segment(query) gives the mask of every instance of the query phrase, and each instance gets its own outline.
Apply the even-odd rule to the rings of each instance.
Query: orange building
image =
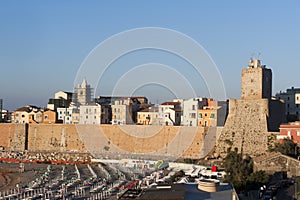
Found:
[[[208,105],[203,107],[202,109],[198,109],[198,126],[206,127],[223,126],[224,126],[225,122],[227,118],[228,110],[227,112],[228,106],[228,102],[226,101],[214,101],[211,99],[208,100]]]
[[[57,115],[55,111],[48,109],[44,111],[43,115],[43,119],[42,123],[47,124],[53,124],[57,122]]]
[[[207,107],[202,108],[204,109],[199,109],[198,112],[198,126],[207,127],[213,126],[217,126],[217,109],[215,108]]]

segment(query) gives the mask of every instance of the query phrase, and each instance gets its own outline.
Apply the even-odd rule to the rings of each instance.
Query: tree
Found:
[[[266,174],[265,171],[259,170],[261,171],[257,171],[250,174],[247,179],[247,187],[250,189],[257,189],[262,185],[266,185],[268,183],[269,179],[269,175]]]
[[[253,172],[253,162],[248,155],[243,158],[242,154],[237,152],[236,148],[235,151],[231,151],[229,152],[224,160],[223,164],[226,172],[227,173],[226,177],[226,181],[232,183],[237,190],[241,190],[245,189],[247,181],[247,177]]]
[[[267,174],[263,171],[261,171],[253,172],[253,161],[251,157],[247,155],[244,155],[244,156],[235,149],[234,151],[229,151],[223,162],[223,165],[225,169],[226,173],[225,181],[233,184],[233,185],[237,191],[246,191],[250,189],[257,189],[260,185],[265,184],[267,183],[269,178]]]
[[[273,151],[276,151],[281,153],[285,155],[287,155],[293,157],[297,157],[299,150],[299,148],[296,143],[294,143],[292,139],[285,138],[282,143],[276,143],[274,148]]]

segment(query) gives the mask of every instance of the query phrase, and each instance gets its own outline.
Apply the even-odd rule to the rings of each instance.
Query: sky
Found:
[[[76,0],[70,1],[39,1],[30,0],[26,1],[2,0],[0,4],[0,76],[0,96],[3,100],[4,109],[12,110],[29,104],[43,107],[47,105],[48,99],[54,97],[54,93],[61,90],[70,92],[85,77],[94,89],[94,95],[140,95],[147,96],[152,103],[159,103],[177,98],[188,98],[193,96],[218,98],[217,88],[224,88],[227,98],[240,98],[241,69],[248,65],[248,61],[251,57],[261,59],[263,64],[272,69],[273,75],[273,95],[290,87],[300,87],[299,79],[300,69],[299,63],[300,49],[300,1],[295,0],[279,1],[264,0],[237,1],[190,1],[165,0],[141,1],[134,0],[118,1],[113,0],[105,1],[80,1]],[[131,45],[133,40],[123,41],[116,45],[113,51],[104,49],[101,54],[95,55],[98,59],[89,70],[89,74],[81,73],[82,69],[89,57],[104,42],[117,35],[126,31],[140,29],[146,27],[155,27],[176,32],[188,37],[202,47],[206,55],[193,57],[204,64],[218,78],[208,81],[204,71],[198,74],[190,61],[172,52],[159,49],[142,49],[119,55],[118,59],[113,60],[103,74],[97,74],[103,63],[102,57],[118,52],[126,42]],[[174,36],[171,40],[161,41],[182,48],[185,44]],[[192,49],[184,48],[186,54],[198,53]],[[151,34],[140,38],[156,40]],[[212,60],[209,65],[203,61],[208,58]]]

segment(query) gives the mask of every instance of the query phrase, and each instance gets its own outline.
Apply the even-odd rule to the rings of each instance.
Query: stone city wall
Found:
[[[209,147],[203,143],[205,137],[216,139],[215,129],[211,129],[207,135],[208,130],[201,127],[161,126],[149,126],[125,125],[121,126],[113,125],[74,125],[52,124],[29,124],[27,128],[25,124],[0,124],[0,145],[7,150],[16,151],[22,151],[26,150],[31,151],[60,152],[89,152],[95,155],[97,154],[100,156],[105,153],[134,154],[144,154],[156,156],[164,155],[172,157],[198,159],[205,156],[201,152],[204,147],[207,152],[213,147],[214,143]],[[213,134],[212,138],[209,134]]]
[[[0,124],[0,147],[4,148],[5,149],[10,150],[23,151],[25,148],[25,125],[19,124]]]

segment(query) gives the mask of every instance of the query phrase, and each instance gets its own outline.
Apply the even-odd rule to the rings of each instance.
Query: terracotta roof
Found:
[[[32,110],[28,107],[21,107],[23,108],[19,108],[14,111],[16,112],[29,112]]]
[[[38,112],[40,109],[42,109],[36,106],[31,105],[27,105],[27,106],[22,107],[15,110],[15,112],[28,112],[28,113],[32,111],[34,109],[36,109]]]
[[[182,111],[181,108],[177,108],[175,109],[173,108],[169,108],[175,111],[176,112],[181,112]]]
[[[149,107],[151,108],[146,108],[138,112],[158,112],[158,108],[156,107]]]
[[[266,155],[261,156],[253,158],[254,162],[258,163],[263,161],[267,161],[268,160],[279,156],[284,157],[288,159],[291,159],[299,162],[300,164],[300,161],[295,158],[285,155],[279,152],[272,152]]]
[[[282,155],[281,153],[277,152],[272,152],[266,155],[264,155],[257,157],[253,158],[253,160],[257,163],[262,162],[260,161],[268,160],[268,159]]]
[[[179,102],[165,102],[160,105],[176,105],[181,103]]]

